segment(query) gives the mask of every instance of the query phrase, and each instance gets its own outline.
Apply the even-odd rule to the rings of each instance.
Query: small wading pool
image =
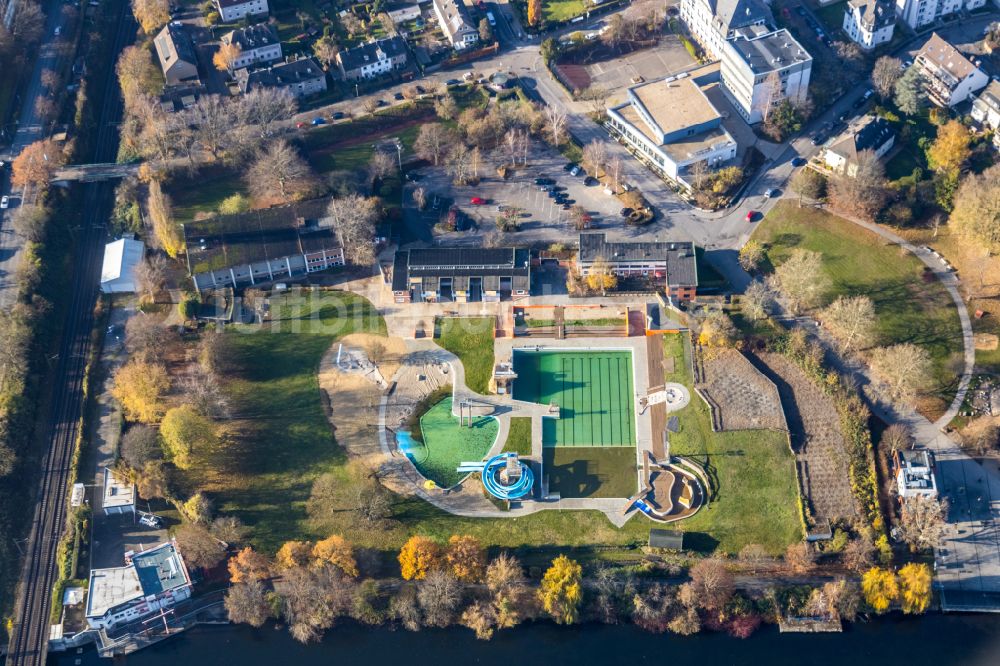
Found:
[[[460,427],[458,417],[452,415],[452,398],[448,397],[432,406],[420,419],[423,442],[419,441],[407,430],[396,431],[396,440],[399,450],[409,458],[421,474],[443,488],[454,486],[469,474],[455,471],[462,461],[481,461],[495,442],[500,425],[494,417],[476,417],[470,426]]]

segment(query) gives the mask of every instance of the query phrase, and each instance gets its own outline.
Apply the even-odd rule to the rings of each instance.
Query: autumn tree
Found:
[[[442,555],[440,546],[428,537],[414,535],[403,546],[398,556],[398,560],[401,567],[401,575],[404,580],[419,580],[425,578],[429,572],[439,567],[442,560]]]
[[[902,75],[902,63],[900,59],[889,56],[882,56],[875,61],[872,69],[871,78],[874,90],[883,100],[887,100],[892,97],[895,91],[896,83]]]
[[[492,596],[492,603],[495,614],[496,625],[499,629],[515,626],[520,619],[517,603],[523,579],[523,571],[520,563],[514,556],[504,552],[490,562],[485,574],[485,583]]]
[[[356,194],[351,194],[346,196],[331,199],[327,213],[332,220],[344,249],[345,259],[352,264],[360,266],[370,265],[375,259],[375,250],[373,241],[375,236],[375,226],[382,214],[380,202],[376,197],[366,197]]]
[[[318,181],[308,164],[286,140],[277,140],[266,146],[249,167],[246,177],[247,184],[253,196],[263,200],[284,202],[304,199],[316,192],[318,185]]]
[[[446,89],[444,93],[440,98],[436,100],[434,105],[435,113],[438,117],[444,120],[454,120],[458,114],[459,111],[457,103],[453,96]]]
[[[359,574],[353,546],[341,536],[334,534],[323,540],[317,542],[313,548],[312,555],[315,561],[320,564],[325,564],[336,567],[348,576],[355,577]]]
[[[315,56],[322,64],[328,68],[335,62],[339,51],[339,47],[332,37],[326,36],[317,40],[313,45],[313,52]]]
[[[774,304],[774,294],[770,287],[762,280],[753,280],[746,288],[740,300],[741,312],[755,322],[766,318],[769,314]]]
[[[12,162],[12,174],[11,181],[14,186],[24,188],[29,186],[47,189],[49,183],[57,170],[65,164],[65,156],[61,148],[53,141],[49,139],[43,139],[32,143],[22,149],[20,153]]]
[[[817,553],[811,544],[807,542],[798,542],[788,546],[785,553],[785,563],[796,573],[805,573],[811,570],[815,565],[817,557]]]
[[[927,350],[911,343],[903,343],[892,346],[879,348],[872,352],[870,364],[875,373],[885,386],[885,397],[892,402],[898,404],[907,404],[912,402],[918,393],[927,386],[933,367]]]
[[[539,26],[542,20],[542,0],[528,0],[527,9],[527,18],[529,26],[535,27]]]
[[[689,573],[691,579],[690,583],[700,606],[706,609],[722,609],[732,596],[734,591],[734,580],[732,575],[728,570],[723,560],[714,557],[700,560],[692,567]]]
[[[971,155],[971,148],[972,136],[967,128],[958,120],[951,120],[938,128],[936,138],[927,150],[928,164],[934,169],[940,172],[958,172]]]
[[[873,567],[863,574],[861,586],[865,601],[876,613],[882,614],[899,598],[899,588],[896,577],[892,571],[877,567]]]
[[[764,259],[766,255],[763,244],[754,239],[750,239],[739,249],[738,260],[740,265],[745,271],[750,272],[757,270]]]
[[[832,207],[848,215],[856,216],[871,222],[886,203],[887,189],[883,165],[879,157],[871,150],[863,150],[858,155],[853,173],[840,174],[829,181],[829,199]]]
[[[417,594],[417,598],[424,615],[424,620],[429,626],[444,627],[449,625],[461,600],[462,588],[456,579],[448,572],[440,569],[436,569],[428,572],[426,576],[420,581]]]
[[[901,511],[899,525],[903,540],[914,550],[930,550],[938,546],[946,526],[947,508],[946,501],[922,495],[918,495],[905,500]]]
[[[281,598],[282,604],[282,615],[289,625],[290,634],[298,641],[305,643],[319,640],[325,630],[332,626],[337,617],[348,613],[354,602],[355,583],[334,567],[295,567],[284,572]]]
[[[538,597],[544,609],[553,619],[558,624],[574,624],[578,618],[580,604],[582,600],[582,589],[581,584],[582,570],[579,564],[564,555],[560,555],[552,561],[551,565],[545,572],[538,593]]]
[[[184,248],[184,242],[180,227],[174,221],[172,211],[172,203],[169,196],[163,192],[159,181],[154,180],[149,183],[147,203],[148,219],[151,225],[156,242],[170,258],[176,258]]]
[[[790,186],[793,192],[799,195],[799,206],[801,207],[803,199],[807,199],[815,201],[821,199],[825,196],[827,187],[827,180],[822,174],[810,168],[802,168],[795,173],[790,182]]]
[[[830,282],[822,268],[822,255],[796,247],[785,261],[778,265],[774,273],[776,285],[782,294],[789,302],[792,311],[798,313],[803,309],[817,306],[830,286]]]
[[[820,316],[825,327],[839,343],[840,348],[843,353],[848,353],[852,351],[860,344],[871,344],[877,322],[874,305],[869,297],[863,295],[850,297],[840,296],[822,311]]]
[[[487,18],[483,17],[478,24],[478,30],[480,41],[484,44],[491,44],[494,40],[493,30]]]
[[[700,322],[698,338],[698,344],[707,347],[729,347],[733,345],[737,337],[737,330],[730,317],[720,310],[713,310]]]
[[[130,361],[116,371],[112,388],[112,394],[121,404],[127,419],[148,423],[156,422],[163,414],[162,398],[171,385],[165,369],[162,365],[140,361]]]
[[[210,499],[203,492],[196,492],[179,507],[181,515],[187,522],[207,525],[211,523],[214,508]]]
[[[131,0],[132,13],[146,35],[150,35],[157,31],[164,26],[170,21],[170,15],[169,0]]]
[[[305,541],[296,541],[292,540],[283,544],[276,554],[276,564],[279,569],[289,569],[295,567],[300,567],[308,565],[312,558],[313,543]]]
[[[172,462],[179,468],[185,469],[190,466],[192,453],[205,452],[213,448],[219,442],[214,424],[191,405],[185,404],[171,409],[164,415],[160,430],[161,437],[165,451]]]
[[[225,555],[225,550],[223,546],[210,532],[205,526],[191,523],[184,523],[177,528],[175,535],[179,550],[183,553],[184,559],[188,566],[195,568],[212,568],[221,562]]]
[[[226,590],[224,604],[231,622],[249,625],[256,628],[261,628],[271,615],[271,609],[264,586],[259,580],[251,580],[245,583],[234,585]]]
[[[452,535],[449,540],[445,556],[446,563],[453,576],[460,582],[477,582],[482,579],[486,567],[485,550],[475,537],[467,535]]]
[[[949,222],[960,234],[982,246],[987,250],[994,253],[1000,252],[1000,165],[994,165],[978,175],[971,174],[964,179],[958,189],[954,201],[954,207],[950,215]]]
[[[617,287],[618,279],[611,266],[603,257],[597,257],[589,268],[587,273],[584,279],[588,288],[592,292],[600,292],[602,296],[606,294],[608,290],[613,290]]]
[[[901,594],[903,611],[908,614],[922,614],[927,610],[930,604],[932,593],[932,573],[930,567],[925,563],[908,563],[899,570],[898,577]]]
[[[267,579],[270,575],[270,563],[266,557],[249,547],[245,547],[229,559],[227,566],[231,583],[242,583]]]
[[[162,460],[152,460],[147,462],[139,469],[135,471],[134,478],[139,496],[145,499],[166,498],[171,497],[170,475],[167,467]]]
[[[223,41],[213,56],[212,60],[213,64],[217,70],[226,72],[232,75],[236,64],[242,54],[242,51],[239,45],[235,43],[228,43]]]

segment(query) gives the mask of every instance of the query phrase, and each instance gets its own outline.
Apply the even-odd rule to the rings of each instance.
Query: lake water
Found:
[[[477,641],[471,631],[463,629],[427,630],[415,633],[345,624],[331,630],[322,643],[304,646],[293,641],[285,630],[270,629],[254,630],[244,626],[200,627],[116,662],[101,659],[91,650],[52,655],[49,666],[128,664],[132,666],[209,666],[235,664],[253,666],[324,664],[407,666],[476,664],[487,666],[553,666],[589,664],[654,664],[665,666],[782,666],[786,665],[831,666],[919,666],[995,666],[1000,663],[1000,615],[982,616],[933,614],[920,618],[891,617],[854,625],[842,634],[782,635],[770,626],[744,641],[706,632],[690,638],[648,634],[634,627],[590,625],[565,628],[542,622],[499,633],[489,642]]]

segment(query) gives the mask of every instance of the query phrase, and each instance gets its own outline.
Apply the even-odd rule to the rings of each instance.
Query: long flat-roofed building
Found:
[[[87,622],[93,628],[108,628],[134,621],[175,604],[191,596],[191,581],[183,559],[172,540],[140,553],[126,553],[126,566],[92,570],[90,574],[86,613]]]
[[[605,233],[588,232],[580,234],[577,263],[580,274],[586,276],[597,262],[606,262],[612,272],[622,278],[646,279],[656,286],[661,280],[667,295],[675,303],[689,302],[696,297],[698,283],[696,249],[692,242],[650,241],[608,241]]]
[[[744,119],[751,124],[763,121],[773,106],[785,99],[796,105],[806,102],[813,59],[785,29],[771,31],[761,25],[737,30],[733,39],[727,42],[721,57],[721,77],[724,90]]]
[[[420,302],[497,302],[502,300],[523,298],[530,294],[531,275],[530,250],[517,248],[442,248],[405,249],[395,254],[391,286],[395,303]]]
[[[183,225],[188,269],[197,290],[249,286],[300,276],[345,264],[342,245],[327,214],[330,198],[321,198],[233,215],[220,216]]]
[[[102,506],[105,515],[128,513],[135,513],[135,506],[136,490],[135,485],[117,477],[112,470],[106,467],[104,471]]]
[[[714,167],[734,158],[737,152],[737,143],[722,125],[722,116],[691,77],[681,75],[632,87],[628,91],[628,102],[607,110],[611,127],[621,140],[633,150],[637,157],[660,175],[686,186],[685,174],[696,164],[701,163]]]

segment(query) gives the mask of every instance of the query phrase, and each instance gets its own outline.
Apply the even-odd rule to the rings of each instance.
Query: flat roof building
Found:
[[[725,44],[721,60],[721,76],[723,89],[745,120],[752,124],[765,120],[772,107],[786,99],[796,105],[806,102],[811,71],[812,58],[786,29],[772,31],[762,26],[753,26],[735,31],[735,36]]]
[[[616,275],[626,278],[645,279],[658,289],[662,283],[668,297],[675,303],[692,301],[696,296],[698,283],[696,249],[693,243],[685,241],[608,241],[605,233],[586,232],[580,234],[577,262],[581,275],[587,275],[596,262],[605,261]]]
[[[144,256],[144,244],[140,241],[129,238],[123,238],[106,244],[103,260],[100,283],[102,293],[133,293],[137,291],[135,271],[138,265],[142,263]]]
[[[938,493],[935,476],[933,469],[933,458],[927,450],[895,450],[893,454],[893,462],[896,470],[897,488],[900,497],[905,499],[919,495],[931,497],[936,497]]]
[[[104,474],[102,502],[103,512],[107,515],[135,512],[136,489],[134,484],[118,478],[110,468],[104,467]]]
[[[183,224],[188,269],[197,290],[248,286],[301,276],[345,263],[342,245],[327,213],[330,198],[326,197]]]
[[[106,629],[140,619],[161,609],[170,607],[191,596],[191,581],[184,561],[174,541],[158,545],[141,553],[126,553],[126,566],[92,570],[90,574],[87,600],[86,617],[90,627]]]
[[[391,286],[395,302],[494,302],[525,297],[530,294],[531,277],[530,250],[517,248],[440,248],[404,249],[395,254]]]

